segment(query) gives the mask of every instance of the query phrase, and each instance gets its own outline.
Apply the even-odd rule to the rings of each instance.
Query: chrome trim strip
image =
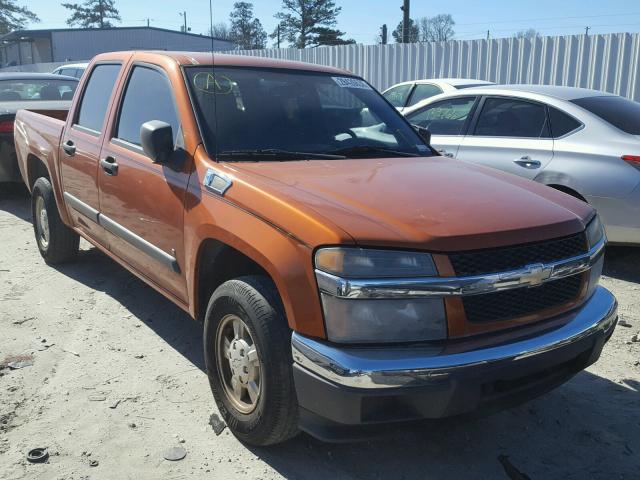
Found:
[[[100,225],[111,233],[121,238],[125,241],[175,272],[180,274],[181,270],[175,257],[167,253],[98,211],[67,192],[62,193],[67,203],[75,210],[84,215],[94,222]]]
[[[98,223],[99,212],[95,209],[87,204],[78,199],[74,196],[67,192],[62,192],[66,202],[75,210],[88,218],[95,223]]]
[[[352,279],[339,277],[316,269],[315,272],[319,288],[323,293],[343,298],[357,299],[368,298],[433,297],[474,295],[540,285],[546,282],[556,280],[587,271],[596,263],[603,251],[606,241],[604,237],[585,254],[546,264],[533,264],[516,270],[483,275],[460,277],[426,277],[387,279]]]
[[[414,346],[358,347],[339,346],[307,337],[294,332],[291,339],[293,359],[296,365],[332,382],[349,387],[368,389],[379,389],[432,384],[451,375],[496,364],[510,364],[515,368],[518,361],[558,350],[590,337],[604,336],[610,332],[617,320],[617,303],[615,297],[603,287],[598,287],[591,298],[576,312],[567,315],[571,320],[564,326],[532,338],[492,347],[448,354],[442,353],[443,347],[439,345]]]
[[[111,233],[121,238],[133,246],[177,273],[181,272],[179,265],[175,257],[170,255],[141,237],[111,219],[103,214],[99,214],[99,224]]]

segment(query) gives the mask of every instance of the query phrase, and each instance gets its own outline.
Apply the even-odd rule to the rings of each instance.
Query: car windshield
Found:
[[[70,79],[57,79],[53,80],[45,79],[14,79],[10,80],[0,80],[0,102],[15,101],[42,101],[65,100],[71,100],[74,92],[77,86],[78,82]]]
[[[331,159],[365,157],[429,156],[433,153],[415,131],[379,94],[360,78],[341,75],[303,71],[242,67],[215,67],[215,74],[210,67],[185,67],[188,84],[207,150],[211,153],[216,152],[220,159],[242,161],[278,160],[277,161],[317,158]]]
[[[634,135],[640,135],[640,103],[629,100],[619,96],[593,96],[572,100],[572,103],[576,104],[601,118],[612,125],[625,132]]]

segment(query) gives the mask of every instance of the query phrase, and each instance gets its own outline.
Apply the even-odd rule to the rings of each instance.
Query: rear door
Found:
[[[102,164],[99,174],[101,215],[101,221],[108,231],[111,251],[143,275],[184,303],[187,299],[184,269],[183,229],[184,199],[191,166],[190,158],[182,148],[183,142],[181,123],[170,80],[164,71],[158,66],[136,62],[130,69],[119,99],[110,136],[106,141],[101,154]],[[150,120],[159,120],[172,125],[177,150],[185,155],[177,155],[175,160],[164,164],[154,163],[142,150],[140,138],[140,126]]]
[[[122,64],[114,62],[95,64],[82,88],[79,101],[71,112],[61,140],[61,147],[59,153],[62,184],[66,204],[70,207],[70,211],[75,225],[92,238],[106,247],[107,243],[104,230],[98,225],[98,214],[100,210],[98,178],[98,167],[100,151],[104,136],[107,112],[113,96]]]
[[[535,178],[553,158],[553,141],[551,137],[546,104],[513,97],[486,97],[479,107],[479,112],[458,150],[458,158],[492,167],[531,179]]]
[[[425,107],[410,113],[406,117],[409,122],[429,130],[431,134],[431,144],[441,155],[449,157],[456,157],[465,132],[472,116],[478,98],[474,96],[465,96],[463,97],[455,97],[435,102]]]

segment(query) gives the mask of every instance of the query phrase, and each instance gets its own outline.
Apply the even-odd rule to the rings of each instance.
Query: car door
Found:
[[[414,83],[408,83],[395,86],[384,92],[383,96],[399,111],[402,112],[404,109],[414,86]]]
[[[98,222],[98,214],[100,210],[98,175],[98,170],[100,151],[104,136],[106,114],[115,90],[122,63],[96,63],[91,71],[73,111],[69,111],[69,117],[63,133],[59,155],[62,187],[64,196],[74,224],[86,234],[106,247],[108,246],[106,234]]]
[[[458,150],[458,159],[485,165],[532,179],[536,177],[553,158],[553,142],[550,132],[547,109],[544,104],[519,98],[507,97],[486,97],[479,107],[479,112]]]
[[[431,134],[431,146],[437,150],[441,155],[453,158],[457,156],[459,146],[472,116],[477,102],[477,96],[463,96],[450,98],[435,102],[406,115],[407,120],[413,124],[428,129]]]
[[[136,63],[130,69],[119,100],[119,105],[114,117],[110,138],[106,141],[101,154],[100,187],[101,221],[110,234],[109,238],[111,251],[147,278],[184,303],[187,299],[184,270],[183,225],[184,201],[191,163],[188,155],[177,155],[165,164],[154,163],[144,152],[141,146],[140,129],[143,123],[153,120],[163,121],[172,126],[177,153],[184,153],[179,115],[169,78],[161,68],[153,65]]]

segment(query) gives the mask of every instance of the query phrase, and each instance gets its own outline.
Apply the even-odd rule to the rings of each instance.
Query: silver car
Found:
[[[588,202],[598,210],[605,224],[610,243],[640,245],[640,104],[615,95],[597,91],[570,87],[527,85],[499,86],[495,85],[445,93],[426,100],[403,112],[408,121],[431,131],[432,145],[443,155],[489,166],[543,183]]]

